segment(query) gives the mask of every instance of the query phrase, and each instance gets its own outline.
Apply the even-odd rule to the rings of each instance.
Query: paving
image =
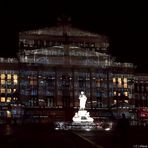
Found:
[[[148,138],[147,140],[148,134],[148,128],[146,127],[131,127],[129,130],[127,135],[125,136],[127,137],[121,137],[117,131],[77,131],[76,134],[88,141],[89,141],[95,145],[99,148],[99,147],[110,148],[148,148]]]
[[[148,133],[148,127],[133,127],[129,129],[127,137],[126,136],[123,140],[120,136],[116,131],[94,131],[96,130],[90,131],[82,131],[76,130],[78,131],[62,130],[56,131],[47,126],[30,125],[24,126],[16,126],[4,125],[0,125],[0,146],[6,147],[5,148],[9,147],[16,148],[31,148],[38,147],[45,148],[43,147],[56,148],[60,147],[65,148],[148,148],[148,139],[147,141]]]
[[[11,127],[7,126],[5,127],[1,127],[0,130],[0,137],[1,141],[0,144],[1,148],[2,146],[6,148],[8,147],[17,148],[33,148],[37,147],[46,148],[56,148],[60,147],[65,148],[94,148],[95,146],[81,138],[72,132],[70,131],[53,131],[47,128],[43,128],[39,126],[35,127],[34,126],[24,127]]]

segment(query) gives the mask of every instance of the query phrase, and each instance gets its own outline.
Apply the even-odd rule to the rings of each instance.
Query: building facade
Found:
[[[21,104],[30,111],[30,114],[39,113],[43,112],[50,116],[51,115],[58,116],[65,116],[65,110],[70,112],[72,110],[79,108],[79,102],[78,98],[80,91],[84,91],[87,97],[87,101],[86,108],[95,111],[101,108],[111,108],[114,106],[123,106],[127,103],[130,107],[134,107],[135,103],[134,94],[134,85],[133,81],[134,77],[134,65],[131,63],[124,63],[116,62],[114,57],[109,54],[109,40],[107,36],[97,34],[75,28],[68,24],[60,24],[54,27],[40,29],[21,32],[19,34],[19,50],[17,58],[0,58],[0,92],[0,104],[1,108],[8,106],[12,106],[15,104]],[[40,112],[41,108],[45,110]],[[34,113],[31,111],[35,109]]]
[[[135,83],[134,81],[135,89],[134,91],[135,95],[135,104],[136,108],[141,107],[148,107],[148,74],[136,74],[135,77]]]

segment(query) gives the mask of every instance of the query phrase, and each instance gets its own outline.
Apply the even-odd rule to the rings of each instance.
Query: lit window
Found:
[[[127,96],[128,96],[128,92],[124,92],[124,95]]]
[[[5,84],[5,80],[1,80],[1,84]]]
[[[118,82],[121,82],[121,78],[118,78]]]
[[[121,78],[118,78],[118,87],[121,87],[122,85],[122,83]]]
[[[13,80],[14,84],[17,84],[18,81],[19,80],[15,79]]]
[[[118,96],[121,96],[121,93],[118,93]]]
[[[13,92],[16,92],[16,89],[13,89]]]
[[[125,103],[129,103],[129,101],[128,100],[124,100]]]
[[[11,74],[7,74],[7,79],[11,79]]]
[[[1,97],[0,100],[0,102],[5,102],[5,97]]]
[[[113,78],[113,83],[116,83],[116,78]]]
[[[118,83],[121,83],[121,78],[118,78]]]
[[[17,74],[14,74],[13,77],[14,80],[17,80],[18,77]]]
[[[18,100],[16,99],[18,98],[13,98],[14,101]]]
[[[7,93],[11,93],[12,92],[11,89],[7,89]]]
[[[5,93],[5,89],[3,87],[1,90],[1,93]]]
[[[114,104],[118,103],[116,102],[118,101],[114,100]]]
[[[7,110],[6,114],[7,112],[7,118],[11,118],[12,117],[11,112]]]
[[[123,79],[124,83],[127,83],[127,78],[125,78]]]
[[[125,83],[124,86],[124,88],[127,88],[127,83]]]
[[[5,74],[1,74],[1,79],[5,79]]]
[[[11,102],[11,97],[8,97],[7,100],[7,102]]]
[[[117,91],[114,91],[114,95],[115,97],[117,93],[115,92]]]

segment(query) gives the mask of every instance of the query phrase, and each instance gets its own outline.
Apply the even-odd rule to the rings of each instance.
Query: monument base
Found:
[[[95,120],[91,117],[90,116],[89,112],[85,111],[87,110],[78,110],[80,111],[76,112],[73,118],[73,121],[76,122],[92,122]]]

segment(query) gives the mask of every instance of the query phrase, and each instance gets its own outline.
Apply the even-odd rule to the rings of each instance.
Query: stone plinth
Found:
[[[92,122],[95,120],[91,117],[90,116],[89,112],[85,111],[87,110],[78,110],[80,111],[76,112],[73,118],[73,121],[76,122]]]

